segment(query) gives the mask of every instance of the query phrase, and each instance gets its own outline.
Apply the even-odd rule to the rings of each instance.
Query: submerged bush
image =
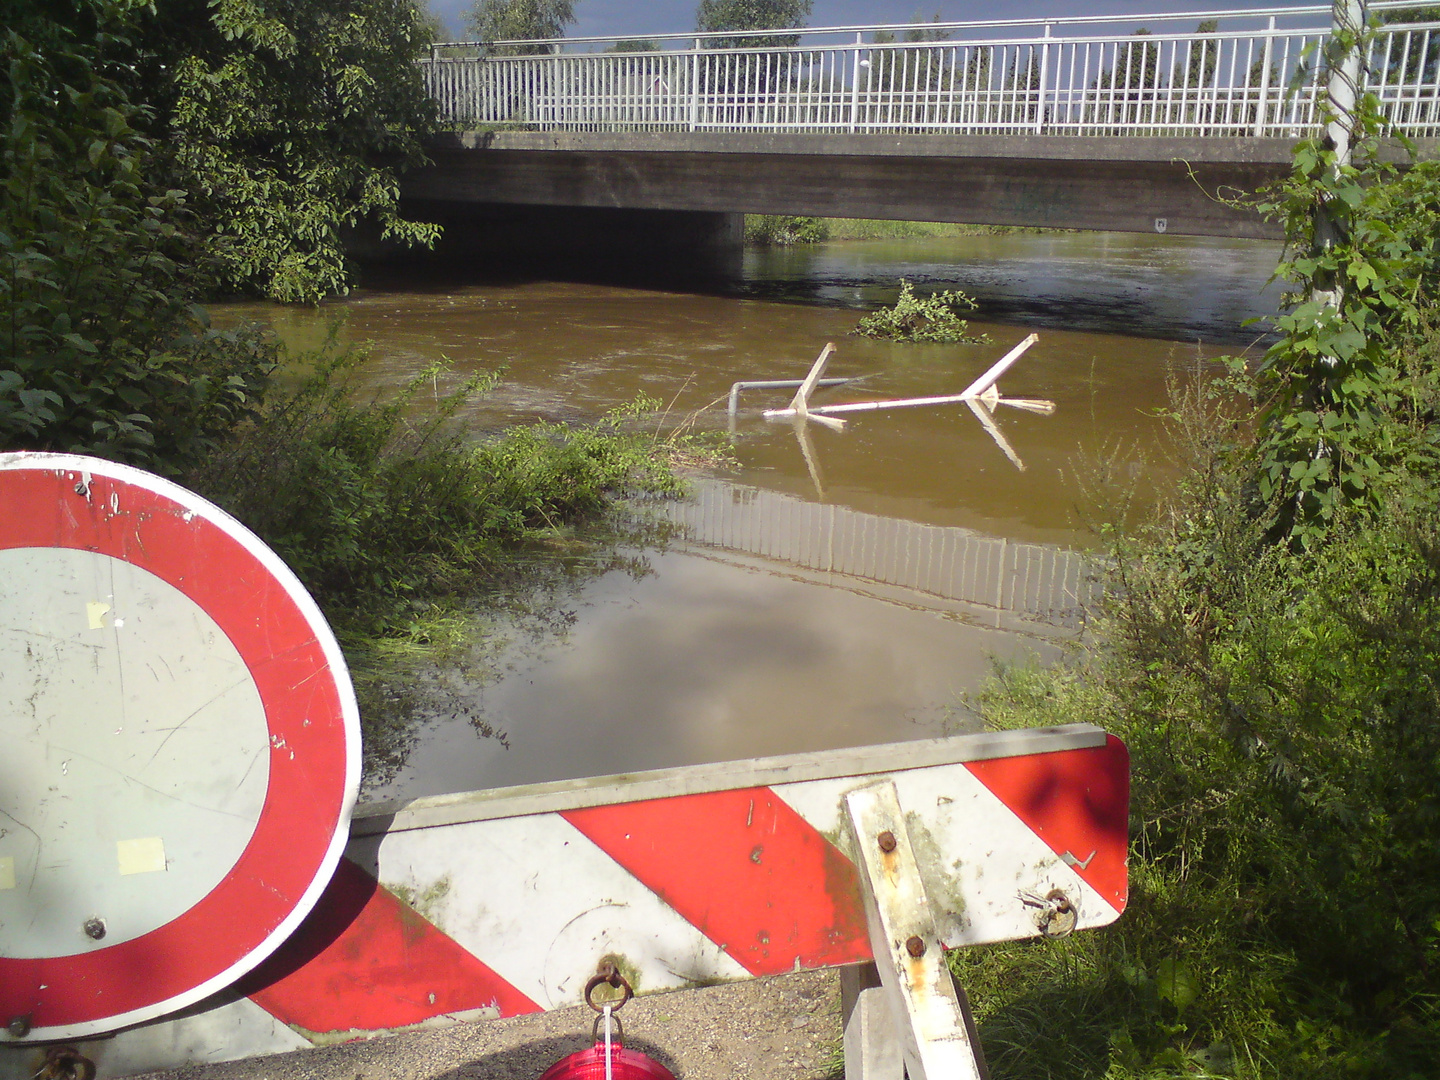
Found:
[[[506,546],[569,523],[605,504],[610,497],[636,491],[676,493],[681,485],[666,463],[665,446],[649,435],[626,433],[617,415],[588,426],[541,424],[511,428],[476,444],[463,439],[450,420],[471,397],[494,386],[494,376],[474,377],[431,404],[422,405],[416,395],[435,386],[440,370],[423,370],[390,400],[357,403],[347,379],[363,353],[327,354],[292,394],[278,397],[189,480],[262,536],[287,561],[340,628],[382,634],[414,604],[454,594],[497,565]]]
[[[524,576],[529,543],[560,536],[625,493],[677,494],[684,488],[669,462],[691,444],[634,429],[629,420],[659,403],[642,401],[588,425],[537,424],[513,427],[477,441],[464,438],[452,420],[469,399],[494,385],[494,376],[479,376],[427,401],[443,372],[436,368],[416,374],[398,394],[385,401],[358,401],[347,379],[365,354],[322,352],[311,374],[290,393],[273,399],[185,482],[235,515],[277,551],[315,597],[344,647],[360,700],[369,778],[404,755],[406,723],[436,683],[435,662],[452,660],[484,635],[483,596]],[[600,570],[624,561],[600,559]],[[589,557],[590,545],[573,545]]]
[[[900,293],[894,305],[879,310],[862,318],[853,332],[857,335],[906,342],[960,343],[972,344],[983,343],[989,340],[985,335],[969,335],[967,321],[958,314],[976,307],[974,300],[957,291],[943,291],[924,297],[916,296],[909,281],[901,279]]]

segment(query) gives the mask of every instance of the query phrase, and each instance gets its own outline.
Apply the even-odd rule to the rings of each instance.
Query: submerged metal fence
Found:
[[[649,512],[681,528],[684,538],[696,544],[758,556],[814,571],[903,588],[949,600],[960,601],[1060,627],[1077,628],[1103,594],[1105,563],[1093,555],[1044,545],[1020,543],[955,527],[935,526],[856,511],[831,504],[817,504],[773,492],[721,482],[701,482],[694,499],[664,503]]]
[[[1329,33],[1330,7],[1316,5],[1245,12],[919,24],[704,35],[660,35],[643,43],[598,37],[526,42],[436,44],[422,65],[427,86],[450,122],[553,131],[683,131],[1214,136],[1300,136],[1318,126],[1317,104],[1324,95],[1319,47]],[[1387,120],[1412,138],[1440,135],[1440,22],[1387,23],[1376,30],[1365,58],[1362,92],[1374,93]],[[1115,23],[1146,23],[1147,30],[1132,34],[1117,32]],[[1371,4],[1372,12],[1406,7],[1394,2]]]

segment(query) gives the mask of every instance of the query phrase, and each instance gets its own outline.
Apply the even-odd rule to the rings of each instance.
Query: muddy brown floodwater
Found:
[[[1240,321],[1274,311],[1273,293],[1261,293],[1277,254],[1275,245],[1180,238],[1069,234],[834,244],[749,254],[744,278],[713,294],[543,281],[392,281],[317,310],[230,304],[219,318],[265,320],[292,344],[317,344],[337,317],[343,339],[374,343],[363,377],[381,393],[442,357],[458,372],[504,369],[504,382],[461,417],[478,433],[525,420],[590,420],[644,392],[665,402],[666,424],[733,434],[736,473],[700,482],[692,503],[652,509],[679,530],[663,548],[632,551],[643,571],[599,573],[565,597],[565,615],[540,632],[501,626],[488,644],[491,676],[463,685],[451,711],[426,718],[402,764],[366,776],[365,798],[385,799],[921,737],[974,728],[966,702],[998,662],[1054,661],[1094,588],[1080,486],[1097,458],[1144,496],[1169,479],[1156,412],[1167,403],[1167,383],[1213,371],[1213,358],[1254,338]],[[839,346],[827,372],[863,380],[816,396],[831,401],[954,394],[1033,329],[1041,339],[999,383],[1003,395],[1054,400],[1051,417],[1001,407],[996,418],[1003,447],[963,405],[856,414],[843,434],[764,421],[759,410],[784,405],[788,392],[744,392],[733,424],[725,415],[729,386],[739,380],[800,378],[827,340]],[[847,336],[861,310],[892,300],[901,275],[930,288],[962,287],[982,300],[972,328],[990,336],[988,345],[901,345]],[[474,718],[506,736],[485,737]]]

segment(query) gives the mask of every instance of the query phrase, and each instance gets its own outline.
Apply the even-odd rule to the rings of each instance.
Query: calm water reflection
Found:
[[[1211,358],[1251,338],[1237,323],[1274,308],[1262,290],[1277,253],[1273,244],[1171,238],[1051,234],[929,241],[847,243],[749,254],[746,277],[726,296],[555,282],[406,283],[366,290],[317,312],[255,305],[229,306],[221,319],[263,318],[294,343],[319,343],[330,318],[343,316],[342,337],[374,343],[363,377],[381,393],[442,357],[459,373],[503,368],[506,382],[462,417],[478,435],[506,424],[536,419],[588,420],[645,392],[666,402],[667,424],[726,431],[725,398],[737,379],[800,378],[826,340],[839,344],[831,374],[865,376],[862,383],[824,393],[831,401],[954,393],[1035,327],[1041,340],[999,384],[1006,395],[1054,400],[1053,417],[1001,410],[998,423],[1026,468],[1017,470],[963,405],[860,414],[843,434],[814,429],[805,448],[789,425],[766,423],[758,412],[785,402],[785,392],[746,394],[734,426],[738,487],[879,521],[937,529],[947,536],[1068,550],[1092,546],[1078,486],[1094,457],[1143,493],[1169,479],[1159,420],[1169,382],[1211,370]],[[1052,630],[962,602],[916,578],[823,568],[777,555],[761,521],[755,543],[691,543],[648,554],[654,573],[639,579],[609,573],[580,590],[564,638],[516,643],[500,660],[501,677],[466,688],[462,705],[508,736],[508,746],[478,737],[463,713],[433,718],[398,775],[370,778],[367,796],[394,797],[932,735],[966,721],[961,703],[990,670],[990,657],[1055,656]],[[930,287],[960,287],[980,298],[987,346],[904,346],[847,337],[857,312],[892,298],[901,275]]]
[[[1135,335],[1209,344],[1247,345],[1261,332],[1243,323],[1275,313],[1281,286],[1265,284],[1280,255],[1279,243],[1209,238],[1078,232],[890,241],[863,241],[783,248],[755,248],[747,252],[743,295],[869,309],[894,300],[896,278],[904,277],[926,290],[958,288],[977,300],[982,318],[1037,327]]]

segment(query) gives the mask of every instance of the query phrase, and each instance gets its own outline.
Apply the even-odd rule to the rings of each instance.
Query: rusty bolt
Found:
[[[877,838],[878,845],[882,852],[888,853],[893,852],[896,848],[897,842],[893,832],[887,830],[880,833]]]
[[[105,922],[101,919],[97,917],[92,917],[85,922],[83,928],[86,935],[92,939],[99,940],[105,937],[107,930]]]
[[[926,945],[922,938],[917,935],[913,935],[907,939],[905,944],[908,954],[913,958],[919,958],[926,952]]]
[[[29,1032],[31,1027],[29,1015],[17,1015],[10,1020],[7,1025],[7,1030],[10,1035],[15,1038],[24,1038]]]

